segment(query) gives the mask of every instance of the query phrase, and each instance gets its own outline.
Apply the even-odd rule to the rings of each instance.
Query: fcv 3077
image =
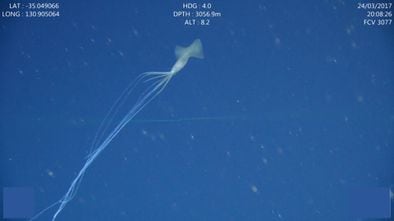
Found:
[[[364,25],[372,26],[377,25],[381,26],[386,25],[391,25],[392,21],[392,19],[364,19],[363,22]]]

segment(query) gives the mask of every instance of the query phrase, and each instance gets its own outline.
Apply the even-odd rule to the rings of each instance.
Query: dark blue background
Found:
[[[82,166],[97,128],[114,101],[131,80],[144,71],[168,71],[175,61],[174,45],[188,45],[197,37],[203,41],[205,60],[191,59],[186,67],[170,83],[163,93],[142,111],[119,135],[90,167],[74,200],[67,205],[57,220],[199,220],[348,220],[344,190],[350,186],[393,187],[394,57],[393,27],[362,26],[366,11],[357,9],[356,3],[337,1],[212,1],[214,10],[223,13],[221,18],[213,19],[209,27],[190,27],[182,25],[182,19],[172,17],[172,11],[181,9],[182,1],[69,1],[61,2],[61,17],[53,19],[1,18],[0,23],[0,137],[0,165],[2,186],[32,186],[36,191],[37,211],[53,203],[63,195]],[[52,210],[40,217],[46,221],[53,214]],[[3,9],[9,1],[0,1]],[[198,117],[210,118],[201,121]],[[165,119],[170,122],[155,121]]]

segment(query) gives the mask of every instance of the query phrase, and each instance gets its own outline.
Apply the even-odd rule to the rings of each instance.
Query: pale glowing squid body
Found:
[[[58,208],[52,217],[52,221],[54,221],[64,208],[75,196],[86,171],[93,162],[118,134],[146,105],[162,92],[173,76],[183,69],[191,57],[202,59],[204,57],[202,45],[200,39],[195,39],[192,44],[187,47],[176,46],[175,53],[177,60],[169,72],[146,72],[141,74],[132,82],[129,85],[118,98],[115,102],[102,122],[97,132],[89,154],[87,155],[85,163],[76,176],[65,194],[57,201],[34,216],[29,220],[35,220],[52,207],[59,205]],[[119,110],[137,86],[143,86],[143,91],[139,96],[135,103],[127,113],[108,134],[105,134]]]

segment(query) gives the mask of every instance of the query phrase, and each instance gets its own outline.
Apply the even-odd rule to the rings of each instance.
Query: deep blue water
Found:
[[[222,13],[220,18],[212,18],[210,26],[185,26],[182,18],[173,18],[172,11],[180,9],[183,1],[124,1],[107,1],[61,2],[60,18],[0,18],[0,165],[2,186],[25,186],[34,188],[37,212],[59,199],[64,194],[84,163],[97,129],[111,106],[129,82],[145,71],[168,71],[175,62],[174,49],[176,45],[186,46],[199,37],[203,43],[205,60],[191,58],[184,69],[172,79],[167,88],[129,123],[89,168],[75,197],[60,214],[57,220],[143,220],[236,221],[273,220],[349,220],[346,191],[354,186],[393,188],[394,126],[394,55],[393,26],[363,26],[366,11],[357,9],[357,4],[349,1],[211,1],[214,11]],[[49,220],[56,208],[52,208],[37,220]],[[0,2],[1,10],[8,7],[9,0]],[[130,100],[138,98],[139,93],[130,95]],[[124,117],[120,112],[114,120]]]

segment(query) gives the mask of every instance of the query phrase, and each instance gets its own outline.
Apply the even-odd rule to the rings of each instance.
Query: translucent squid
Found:
[[[58,208],[52,217],[52,221],[55,221],[56,219],[66,206],[75,196],[87,170],[96,159],[102,152],[128,123],[148,104],[164,90],[172,78],[184,68],[190,58],[204,59],[202,44],[200,39],[195,39],[190,46],[184,47],[176,46],[175,53],[177,59],[170,71],[164,72],[146,72],[141,74],[135,79],[129,85],[117,99],[102,122],[96,134],[96,136],[92,144],[90,152],[86,157],[86,161],[76,176],[72,181],[66,193],[57,201],[41,211],[29,220],[35,220],[48,210],[54,207]],[[105,134],[118,112],[135,88],[143,86],[142,92],[133,105],[112,129],[108,134]]]

